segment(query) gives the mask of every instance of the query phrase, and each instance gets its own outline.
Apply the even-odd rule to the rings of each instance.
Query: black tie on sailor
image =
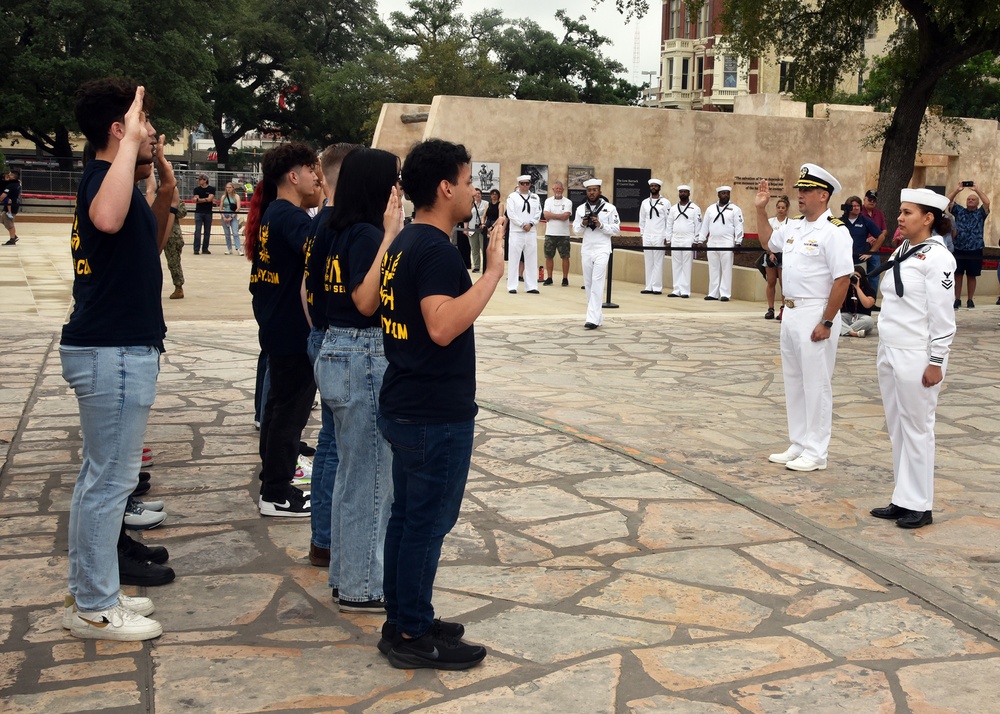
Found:
[[[725,225],[724,212],[725,208],[717,206],[717,215],[715,219],[713,219],[713,223],[720,219],[722,220],[722,224]]]
[[[523,203],[522,212],[531,213],[530,205],[530,201],[529,200],[531,195],[530,193],[526,196],[519,194],[522,199]]]

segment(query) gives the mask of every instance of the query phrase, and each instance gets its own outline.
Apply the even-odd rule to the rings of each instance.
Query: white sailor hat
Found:
[[[596,186],[597,187],[602,187],[602,179],[592,178],[588,180],[583,182],[583,187],[588,188]]]
[[[824,169],[815,164],[807,163],[801,166],[799,177],[793,188],[818,188],[826,190],[832,193],[838,192],[842,189],[841,185],[834,176]]]
[[[731,192],[732,190],[731,186],[726,185],[722,185],[716,188],[716,193],[722,192],[725,191]]]
[[[661,187],[663,186],[663,181],[660,179],[656,178],[652,178],[648,180],[648,185],[652,185],[655,184]]]
[[[692,190],[690,186],[686,184],[682,184],[677,187],[678,192],[683,191],[688,191],[689,193],[693,191]]]
[[[900,202],[908,202],[937,209],[944,212],[951,203],[947,197],[927,188],[921,188],[919,189],[902,189],[900,197]]]
[[[531,182],[533,178],[529,175],[522,175],[517,178],[517,183],[524,182]]]

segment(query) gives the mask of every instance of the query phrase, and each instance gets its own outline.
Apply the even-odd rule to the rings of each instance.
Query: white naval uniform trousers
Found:
[[[583,227],[583,219],[589,204],[586,202],[578,206],[573,225],[574,234],[582,235],[581,257],[585,292],[587,299],[587,310],[585,322],[601,326],[603,319],[602,305],[609,258],[612,250],[611,237],[619,233],[620,221],[617,208],[601,199],[595,208],[599,207],[598,216],[602,226],[595,230]]]
[[[781,324],[780,341],[788,430],[792,451],[816,463],[826,464],[832,428],[832,380],[838,345],[840,314],[833,315],[834,326],[828,339],[817,342],[811,340],[811,333],[822,321],[834,280],[853,273],[852,240],[845,226],[830,222],[830,211],[826,212],[811,224],[801,217],[773,232],[768,244],[771,251],[783,253],[783,288],[786,306]]]
[[[524,195],[516,191],[509,195],[506,205],[506,215],[510,224],[508,251],[508,291],[516,291],[518,284],[518,275],[520,259],[523,252],[525,262],[524,279],[526,290],[538,290],[537,234],[535,228],[541,216],[541,206],[539,198],[534,192]],[[531,223],[530,230],[524,230],[524,225]]]
[[[686,206],[675,204],[670,209],[668,221],[668,229],[666,243],[672,247],[691,248],[701,230],[701,209],[691,201]],[[691,291],[691,276],[694,255],[693,251],[683,250],[671,252],[672,286],[671,293],[683,296],[689,296]]]
[[[670,202],[662,196],[654,200],[651,196],[641,203],[639,211],[639,225],[642,237],[642,246],[661,247],[666,245],[667,226],[670,207]],[[663,273],[664,251],[660,250],[644,250],[645,278],[645,290],[656,292],[662,292],[663,286]]]
[[[955,326],[954,311],[952,307],[955,260],[937,235],[923,242],[925,246],[899,264],[904,291],[902,298],[896,294],[894,270],[882,274],[883,303],[878,322],[880,338],[877,360],[879,383],[893,455],[895,485],[891,503],[915,511],[933,510],[936,407],[942,383],[929,388],[922,386],[922,375],[929,364],[939,365],[945,373]],[[906,241],[892,254],[894,258],[906,252],[910,246]]]
[[[707,240],[707,248],[732,248],[742,243],[744,222],[741,210],[731,202],[720,208],[717,202],[708,208],[703,220],[701,231],[701,241]],[[708,251],[709,281],[708,295],[717,298],[725,297],[730,298],[732,294],[732,271],[734,263],[734,253],[730,251]]]

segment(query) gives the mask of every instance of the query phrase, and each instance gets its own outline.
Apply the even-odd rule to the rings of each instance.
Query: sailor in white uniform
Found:
[[[842,222],[832,216],[828,206],[831,195],[841,189],[839,182],[828,172],[813,164],[804,164],[794,188],[799,189],[798,205],[801,215],[775,231],[769,226],[767,212],[770,195],[767,180],[761,181],[755,203],[761,244],[783,255],[783,288],[785,312],[781,325],[780,344],[790,446],[783,452],[770,455],[769,460],[796,472],[826,469],[832,424],[832,377],[835,364],[840,321],[839,310],[844,301],[853,269],[851,236]]]
[[[539,196],[531,190],[531,175],[520,175],[518,179],[518,189],[509,195],[506,202],[506,214],[510,227],[508,250],[508,292],[513,294],[517,293],[519,265],[522,252],[525,260],[524,280],[527,293],[538,293],[537,260],[537,234],[535,228],[541,216],[542,208]]]
[[[717,187],[716,192],[719,200],[706,209],[699,235],[699,242],[707,242],[707,248],[732,248],[741,245],[744,235],[744,219],[741,209],[730,202],[732,187],[724,185]],[[708,250],[709,290],[704,300],[720,300],[726,303],[732,297],[732,272],[734,261],[734,254],[731,250],[717,251]]]
[[[662,179],[654,178],[648,181],[650,192],[650,196],[641,202],[639,212],[639,225],[643,246],[662,248],[666,245],[667,227],[671,202],[659,194],[663,184]],[[644,250],[645,274],[645,287],[640,293],[662,295],[664,250]]]
[[[573,224],[573,232],[577,235],[582,235],[581,255],[584,284],[588,303],[585,325],[586,329],[595,329],[602,324],[603,318],[602,308],[604,288],[609,257],[612,249],[611,238],[619,233],[620,221],[618,210],[601,195],[602,180],[598,179],[591,179],[584,182],[587,200],[577,208]]]
[[[697,239],[701,229],[702,217],[701,209],[690,198],[692,190],[688,184],[678,185],[678,202],[672,206],[669,212],[666,243],[669,247],[690,248]],[[689,250],[671,251],[672,289],[668,297],[690,298],[691,275],[694,253]]]
[[[952,306],[956,262],[941,236],[951,231],[950,219],[941,217],[950,204],[947,197],[927,189],[903,189],[900,198],[899,230],[905,241],[892,254],[880,285],[883,294],[882,307],[878,320],[879,336],[877,367],[887,426],[892,446],[895,486],[890,505],[870,511],[876,517],[896,520],[897,525],[904,528],[918,528],[932,523],[936,407],[956,327],[954,310]]]

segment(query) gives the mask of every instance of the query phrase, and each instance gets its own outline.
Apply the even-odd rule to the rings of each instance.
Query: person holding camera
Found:
[[[588,305],[584,328],[592,330],[600,326],[603,320],[602,308],[604,287],[609,259],[612,250],[611,237],[619,233],[620,219],[616,207],[609,203],[601,193],[602,180],[598,179],[588,179],[584,184],[587,200],[577,208],[573,228],[574,233],[582,236],[581,256],[584,282]]]
[[[863,265],[859,264],[854,267],[854,272],[851,276],[847,295],[841,308],[841,318],[840,335],[845,336],[863,338],[873,330],[876,325],[875,320],[871,317],[872,309],[875,304],[875,297],[870,294],[870,285]]]
[[[857,196],[850,196],[841,207],[843,214],[841,219],[851,235],[853,243],[852,250],[853,259],[855,264],[866,262],[872,255],[878,253],[884,239],[882,232],[874,221],[862,213],[862,199]]]
[[[956,265],[954,287],[954,309],[961,307],[961,299],[963,276],[968,278],[967,308],[975,308],[974,297],[978,277],[981,273],[984,247],[984,225],[990,211],[990,202],[988,197],[980,191],[975,181],[964,181],[947,196],[950,202],[949,212],[954,216],[956,232],[954,242]],[[958,194],[965,189],[971,190],[964,208],[955,201]]]
[[[936,407],[956,327],[954,309],[949,306],[952,295],[952,277],[956,270],[956,260],[944,245],[941,235],[951,229],[943,212],[953,200],[927,189],[903,189],[900,198],[899,227],[905,240],[891,256],[892,269],[886,271],[882,282],[883,306],[878,322],[880,337],[877,360],[877,368],[887,427],[892,445],[894,472],[894,489],[890,505],[870,510],[872,516],[896,521],[898,527],[912,529],[932,524]]]

